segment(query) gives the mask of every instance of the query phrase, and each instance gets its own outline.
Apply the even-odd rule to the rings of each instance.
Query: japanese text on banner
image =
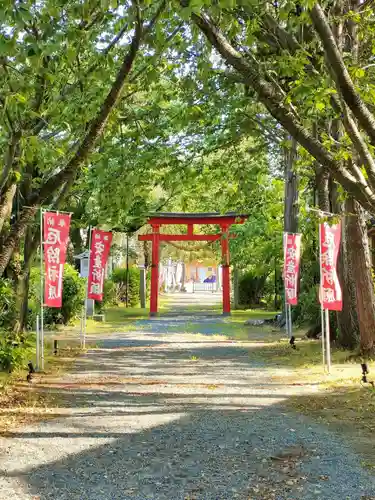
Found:
[[[66,258],[66,254],[69,236],[70,221],[71,217],[70,214],[60,214],[56,212],[45,212],[43,215],[43,230],[44,240],[43,240],[45,269],[44,292],[44,304],[49,307],[54,307],[59,308],[62,304],[62,289],[63,271]]]
[[[342,293],[340,284],[338,278],[336,269],[341,237],[341,222],[330,226],[327,222],[320,225],[320,250],[321,272],[320,300],[324,309],[340,311],[342,310]]]
[[[284,278],[284,284],[287,303],[291,305],[297,305],[298,299],[298,287],[299,271],[300,257],[301,235],[292,233],[284,233],[284,270],[283,274]]]
[[[105,270],[109,253],[112,240],[112,233],[99,230],[93,228],[91,238],[90,261],[88,280],[88,298],[95,300],[102,301],[103,299],[103,286],[105,274]]]

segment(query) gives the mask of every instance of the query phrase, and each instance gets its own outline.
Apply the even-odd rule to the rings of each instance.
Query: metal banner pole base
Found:
[[[39,371],[40,367],[40,330],[39,315],[37,315],[36,320],[36,371]]]
[[[326,358],[327,372],[330,373],[331,365],[331,359],[330,338],[330,330],[329,315],[329,311],[327,308],[325,311],[325,330],[326,350]]]
[[[292,305],[288,304],[288,308],[289,326],[289,337],[291,338],[293,335],[292,319],[291,306]]]
[[[44,329],[42,324],[40,339],[41,345],[41,370],[44,371]]]
[[[321,331],[322,351],[322,356],[323,370],[325,373],[326,367],[325,346],[325,315],[324,310],[325,309],[321,308]]]

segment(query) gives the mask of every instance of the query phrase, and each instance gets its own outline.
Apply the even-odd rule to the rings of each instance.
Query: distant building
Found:
[[[217,263],[213,260],[204,259],[206,260],[198,260],[190,262],[185,264],[185,271],[186,281],[191,280],[198,283],[202,283],[206,280],[211,278],[214,281],[212,278],[216,276],[216,280],[218,279],[219,271],[219,267]]]

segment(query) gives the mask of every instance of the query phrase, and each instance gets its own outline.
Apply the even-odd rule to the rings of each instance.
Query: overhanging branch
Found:
[[[350,109],[360,125],[368,135],[372,144],[375,146],[375,118],[366,105],[356,90],[345,64],[340,51],[338,47],[334,36],[323,10],[317,2],[310,12],[314,27],[323,45],[329,65],[336,83],[337,88],[344,100],[346,104]]]

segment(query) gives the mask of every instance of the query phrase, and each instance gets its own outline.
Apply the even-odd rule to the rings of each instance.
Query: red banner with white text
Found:
[[[320,296],[320,300],[324,309],[339,311],[342,311],[342,293],[336,269],[341,237],[341,222],[331,225],[326,222],[320,225],[320,252],[321,274]]]
[[[93,228],[91,238],[90,260],[88,280],[88,298],[99,301],[103,301],[103,286],[107,261],[109,255],[112,239],[112,233],[103,231]]]
[[[44,212],[43,217],[43,240],[45,268],[44,293],[44,305],[49,307],[58,308],[62,306],[62,293],[63,273],[69,237],[69,233],[71,214],[61,214],[57,212]]]
[[[283,273],[286,298],[287,303],[291,305],[297,305],[298,299],[298,288],[299,272],[300,258],[301,236],[300,234],[290,233],[284,233],[284,271]]]

